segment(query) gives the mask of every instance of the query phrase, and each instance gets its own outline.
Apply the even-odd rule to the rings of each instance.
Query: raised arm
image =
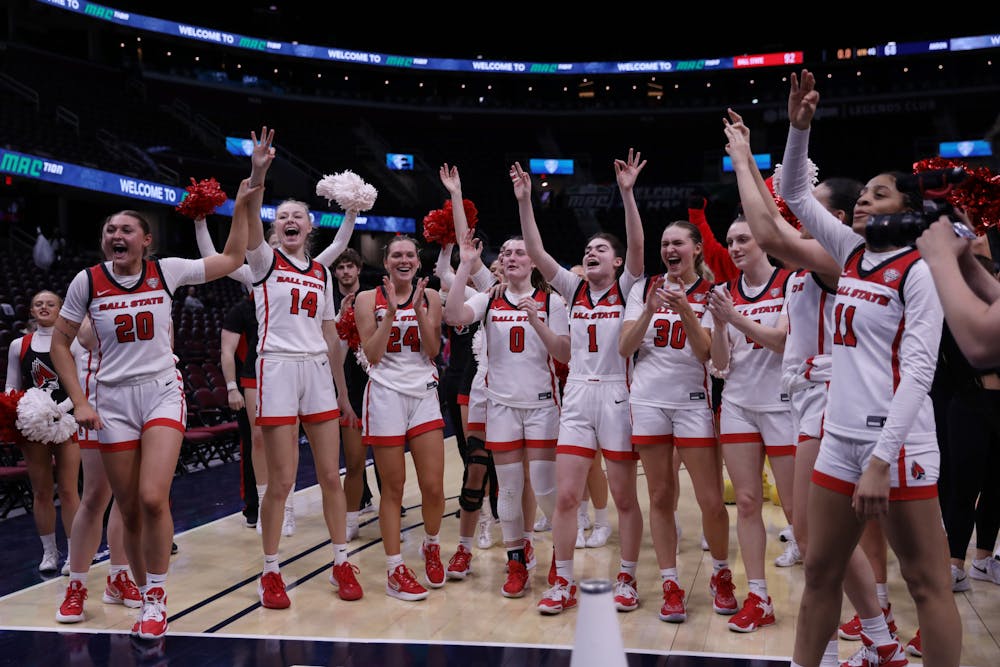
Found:
[[[438,277],[444,292],[450,292],[453,284],[455,273],[451,266],[451,256],[453,252],[454,244],[446,244],[440,248],[438,258],[434,270],[434,275]]]
[[[246,253],[248,238],[248,205],[256,192],[262,190],[262,185],[255,188],[249,185],[249,179],[245,179],[241,183],[235,204],[228,237],[222,253],[203,258],[206,283],[230,274],[243,266]]]
[[[331,244],[316,256],[315,260],[324,266],[331,267],[336,260],[347,248],[355,226],[358,214],[358,210],[349,210],[345,212],[345,216]]]
[[[442,184],[449,193],[452,206],[452,215],[456,239],[464,239],[469,229],[469,225],[465,209],[461,180],[457,166],[450,166],[446,163],[439,168],[439,176]],[[474,275],[483,268],[481,259],[477,258],[470,270],[470,274]]]
[[[258,188],[248,202],[247,223],[247,249],[253,250],[260,246],[264,241],[263,223],[260,216],[260,211],[263,201],[263,187],[266,174],[275,156],[275,151],[272,147],[274,132],[265,126],[261,130],[261,136],[259,140],[255,133],[251,131],[251,136],[254,146],[251,156],[251,175],[249,181],[249,187]]]
[[[512,182],[514,195],[517,201],[521,227],[526,249],[531,259],[546,280],[551,282],[555,277],[560,267],[554,258],[545,251],[534,215],[531,197],[532,188],[530,174],[524,172],[519,163],[515,162],[511,167],[509,174]]]
[[[194,220],[196,240],[200,255],[203,259],[218,254],[213,242],[207,226],[207,222],[205,218],[198,218]],[[250,288],[252,285],[252,279],[248,266],[241,265],[227,276]]]
[[[482,248],[479,240],[472,237],[472,233],[467,231],[466,235],[459,242],[461,261],[455,273],[454,285],[463,285],[467,284],[471,267],[481,254]],[[463,292],[459,292],[446,300],[443,312],[444,321],[451,326],[457,326],[471,324],[476,318],[475,313],[471,307],[466,304]]]
[[[737,278],[739,273],[725,247],[718,240],[709,224],[705,213],[706,201],[702,195],[693,195],[688,202],[688,220],[697,227],[702,237],[704,261],[714,275],[716,280],[723,282]]]
[[[631,276],[642,276],[644,271],[644,235],[641,218],[634,195],[633,188],[639,174],[646,164],[647,160],[641,160],[641,152],[634,151],[630,148],[626,160],[615,159],[614,164],[616,176],[622,199],[625,212],[626,246],[625,268]],[[522,233],[524,225],[522,220]]]

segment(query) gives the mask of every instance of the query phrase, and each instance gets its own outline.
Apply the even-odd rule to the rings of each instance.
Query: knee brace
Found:
[[[521,462],[497,466],[497,472],[499,480],[498,499],[498,514],[501,522],[519,521],[522,519],[521,502],[524,486],[523,468]]]
[[[489,479],[488,472],[492,463],[492,457],[489,452],[479,453],[483,450],[477,448],[469,451],[467,454],[462,486],[459,501],[460,507],[464,510],[472,512],[478,511],[482,508],[486,485]],[[478,488],[468,486],[469,470],[472,465],[480,465],[484,467],[484,473],[482,481]]]

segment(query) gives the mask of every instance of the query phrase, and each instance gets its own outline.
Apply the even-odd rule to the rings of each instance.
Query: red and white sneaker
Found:
[[[290,600],[287,595],[285,585],[279,572],[267,572],[262,575],[258,582],[258,592],[262,606],[266,608],[275,609],[284,609],[290,607]]]
[[[422,547],[422,552],[425,562],[425,575],[428,586],[432,588],[440,588],[444,586],[446,579],[445,570],[440,557],[440,544],[430,544],[425,542]]]
[[[530,539],[524,538],[525,567],[528,570],[534,569],[537,565],[537,561],[532,543]]]
[[[614,602],[617,610],[625,612],[631,611],[635,609],[639,606],[639,601],[637,593],[637,583],[635,578],[626,572],[619,572],[614,590]]]
[[[738,604],[734,594],[735,592],[735,586],[732,580],[732,571],[728,568],[721,568],[718,573],[713,574],[710,580],[710,591],[713,597],[713,608],[716,613],[722,615],[732,615],[737,613],[738,609]]]
[[[502,587],[501,591],[504,596],[510,598],[519,598],[524,596],[526,592],[530,587],[530,582],[527,567],[518,561],[514,560],[510,560],[507,564],[507,571],[506,580]]]
[[[142,609],[139,623],[138,636],[143,639],[157,639],[165,635],[168,627],[166,605],[167,597],[163,588],[158,586],[149,588],[144,596]]]
[[[862,633],[861,638],[863,647],[846,661],[841,663],[841,667],[904,667],[909,664],[903,649],[895,639],[889,644],[875,646],[870,638]]]
[[[659,612],[659,618],[664,621],[678,623],[686,620],[686,611],[684,601],[685,593],[674,580],[669,579],[663,582],[663,604]]]
[[[916,657],[922,657],[922,652],[920,631],[918,627],[915,635],[907,644],[905,649],[907,653]]]
[[[554,547],[553,546],[552,557],[550,567],[547,576],[547,582],[549,586],[555,585],[557,576],[556,560]]]
[[[356,566],[346,561],[340,565],[334,565],[331,572],[330,579],[331,584],[338,588],[338,594],[341,599],[347,601],[354,601],[362,598],[363,591],[356,577],[360,569]]]
[[[66,588],[64,600],[57,611],[56,620],[61,623],[76,623],[84,620],[84,602],[87,597],[87,590],[82,581],[71,580]]]
[[[428,597],[429,593],[417,580],[415,574],[405,564],[401,564],[388,574],[386,589],[387,595],[401,600],[410,601],[415,601],[422,600]]]
[[[861,624],[859,616],[856,613],[853,618],[838,627],[838,634],[840,638],[850,641],[857,641],[861,639]],[[883,615],[885,616],[889,631],[893,638],[898,638],[896,624],[895,624],[890,602],[889,607],[882,609]]]
[[[576,592],[577,588],[575,584],[570,584],[564,577],[557,577],[555,584],[546,591],[537,606],[540,613],[548,615],[553,615],[558,614],[564,610],[575,607],[577,604]]]
[[[142,606],[142,597],[136,585],[130,578],[127,570],[120,571],[112,580],[110,574],[107,578],[105,591],[102,596],[102,601],[107,604],[121,604],[129,608],[138,608]]]
[[[750,591],[741,609],[731,620],[728,625],[730,630],[745,633],[753,632],[761,627],[775,623],[774,611],[770,595],[766,601]]]
[[[471,552],[463,546],[459,545],[457,550],[450,560],[446,573],[447,578],[463,580],[472,572],[471,567],[471,560],[473,556]]]

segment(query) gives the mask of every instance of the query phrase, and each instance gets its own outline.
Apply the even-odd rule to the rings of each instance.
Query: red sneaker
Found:
[[[861,624],[859,616],[856,613],[853,618],[839,626],[838,630],[838,634],[840,638],[850,641],[857,641],[861,639]],[[893,638],[897,638],[897,629],[892,612],[891,604],[886,608],[882,609],[883,615],[885,616],[889,631]]]
[[[460,544],[457,550],[450,560],[446,573],[448,578],[464,580],[472,571],[471,566],[472,552]]]
[[[416,601],[425,599],[429,593],[417,580],[414,573],[405,564],[401,564],[394,570],[388,574],[386,590],[387,595],[406,601]]]
[[[258,583],[258,593],[263,607],[273,609],[284,609],[290,607],[290,600],[287,595],[284,582],[279,572],[267,572],[262,575]]]
[[[671,622],[682,622],[686,620],[686,611],[684,603],[684,592],[675,581],[669,579],[663,582],[663,604],[659,613],[659,618],[664,621]]]
[[[524,547],[526,569],[530,570],[535,568],[537,563],[533,546],[530,539],[525,538],[524,541],[525,542]]]
[[[614,590],[614,602],[617,610],[626,612],[631,611],[637,608],[639,604],[636,579],[626,572],[619,572]]]
[[[422,547],[422,551],[425,562],[425,573],[427,584],[432,588],[440,588],[444,586],[446,578],[444,568],[440,556],[440,544],[434,544],[424,543]]]
[[[775,623],[775,617],[770,595],[766,601],[751,592],[747,596],[742,608],[731,620],[728,625],[731,630],[744,633],[755,632],[758,628]]]
[[[738,604],[734,594],[735,592],[735,587],[732,581],[732,571],[728,568],[724,568],[713,574],[710,580],[710,591],[713,597],[713,608],[716,613],[723,615],[729,615],[736,614],[738,610]]]
[[[921,640],[919,627],[914,637],[906,644],[906,652],[913,656],[920,657],[922,656]]]
[[[359,568],[346,561],[340,565],[334,565],[330,577],[330,582],[338,588],[338,594],[341,599],[347,601],[354,601],[362,598],[363,594],[362,588],[356,578]]]
[[[56,620],[61,623],[75,623],[84,620],[84,601],[87,597],[87,590],[82,581],[71,580],[66,588],[64,600],[57,611]]]
[[[841,667],[905,667],[909,664],[903,649],[895,639],[889,644],[875,646],[870,638],[862,633],[861,640],[863,644],[862,648],[849,659],[841,663]]]
[[[156,586],[148,589],[143,599],[143,604],[139,624],[138,636],[143,639],[157,639],[165,635],[168,625],[166,607],[167,597],[163,588]]]
[[[555,553],[554,546],[553,548],[552,557],[550,566],[547,577],[547,581],[550,587],[556,584],[557,573]]]
[[[107,604],[121,604],[129,608],[138,608],[142,606],[142,597],[136,585],[130,578],[127,570],[122,570],[112,579],[109,574],[107,578],[106,589],[102,597],[102,601]]]
[[[548,615],[554,615],[559,613],[566,609],[574,608],[577,604],[576,592],[577,588],[575,584],[570,584],[567,580],[562,577],[557,577],[554,585],[547,590],[538,604],[537,607],[540,613]]]
[[[510,560],[507,564],[507,573],[506,580],[502,587],[501,592],[505,597],[514,598],[518,598],[523,597],[530,586],[528,571],[525,565],[515,560]]]

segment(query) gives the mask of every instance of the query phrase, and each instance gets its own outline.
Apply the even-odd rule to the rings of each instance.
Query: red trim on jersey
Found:
[[[826,291],[821,291],[820,297],[818,319],[818,343],[817,352],[821,354],[824,350],[825,340],[825,306],[828,294]],[[809,373],[808,371],[805,378],[809,379]]]
[[[765,445],[765,452],[768,457],[773,458],[785,456],[794,456],[796,452],[796,448],[794,444],[787,445],[773,445],[775,446]]]
[[[893,340],[891,348],[891,364],[893,375],[893,392],[895,393],[901,380],[899,351],[900,351],[901,342],[905,327],[905,313],[900,322],[896,335]]]
[[[88,439],[78,442],[80,449],[95,450],[100,450],[100,444],[97,440]]]
[[[402,446],[406,444],[406,435],[399,435],[397,436],[364,436],[362,440],[364,445],[379,446]]]
[[[524,439],[525,447],[535,449],[544,449],[555,448],[557,443],[557,439]]]
[[[812,440],[819,440],[820,436],[811,435],[804,433],[799,433],[797,441],[800,444],[807,441]]]
[[[186,430],[185,425],[180,421],[168,418],[156,418],[144,424],[142,428],[142,432],[146,432],[149,428],[161,426],[171,428],[180,432],[183,434]]]
[[[497,442],[487,441],[486,446],[487,450],[496,451],[513,451],[521,449],[524,447],[524,439],[518,439],[513,441]]]
[[[239,384],[242,388],[247,389],[257,389],[257,378],[239,378]]]
[[[853,496],[855,484],[840,479],[814,469],[811,476],[811,482],[819,486],[843,495]]]
[[[406,437],[408,440],[431,431],[444,428],[444,423],[443,419],[436,419],[413,427],[407,430]]]
[[[469,394],[463,394],[459,393],[457,396],[456,401],[458,405],[469,405]]]
[[[758,432],[754,432],[750,433],[725,433],[721,434],[719,440],[721,444],[764,444],[761,434]]]
[[[602,454],[605,458],[605,459],[617,461],[636,461],[640,458],[638,453],[634,451],[627,452],[606,450],[602,448]]]
[[[693,448],[714,447],[718,445],[719,443],[718,439],[713,437],[709,438],[705,437],[674,437],[674,445],[679,448]]]
[[[467,428],[470,433],[478,431],[481,432],[485,432],[486,426],[485,422],[469,422]]]
[[[900,488],[896,487],[890,488],[889,497],[889,502],[932,499],[938,496],[937,483],[921,486]],[[817,485],[846,496],[853,496],[856,485],[815,470],[812,474],[812,482]]]
[[[278,417],[261,417],[259,416],[255,418],[255,425],[260,426],[278,426],[283,425],[294,424],[298,421],[296,416]]]
[[[33,336],[33,332],[26,334],[22,337],[22,342],[19,354],[19,362],[23,363],[25,357],[27,353],[30,348],[30,344]]]
[[[299,418],[304,423],[316,423],[323,422],[335,419],[339,419],[341,413],[338,407],[334,409],[318,413],[306,415],[300,415]]]
[[[593,459],[596,454],[596,450],[575,445],[557,444],[556,449],[556,455],[569,455]]]
[[[114,443],[101,443],[100,448],[103,452],[111,453],[134,450],[139,448],[140,442],[139,438],[134,440],[131,440]]]
[[[631,441],[633,446],[654,445],[672,445],[674,439],[672,434],[663,434],[659,435],[633,435]]]

